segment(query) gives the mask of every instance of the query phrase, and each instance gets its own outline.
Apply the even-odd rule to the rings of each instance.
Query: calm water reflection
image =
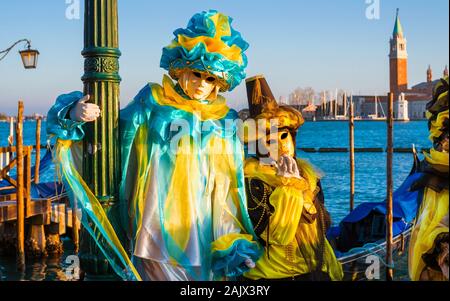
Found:
[[[49,257],[37,260],[26,259],[26,268],[24,272],[18,272],[15,257],[0,257],[0,280],[15,281],[67,281],[66,270],[69,265],[65,261],[67,254],[70,254],[72,250],[71,244],[68,240],[64,240],[64,243],[67,247],[65,254],[57,257]]]

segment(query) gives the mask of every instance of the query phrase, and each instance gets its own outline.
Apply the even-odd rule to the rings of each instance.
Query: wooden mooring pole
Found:
[[[24,239],[25,235],[24,220],[25,216],[24,207],[24,164],[23,141],[23,102],[19,100],[18,107],[18,113],[16,125],[16,146],[17,168],[17,235],[17,265],[19,271],[24,271],[25,267],[25,260]]]
[[[74,253],[77,254],[78,254],[79,250],[79,234],[78,223],[77,210],[78,212],[77,205],[77,200],[74,200],[72,208],[72,235],[74,247]]]
[[[13,146],[14,138],[14,119],[11,115],[10,120],[10,126],[8,140],[8,146]]]
[[[347,95],[348,94],[344,93],[343,98],[343,113],[346,118],[347,115]]]
[[[41,119],[39,116],[36,121],[36,146],[35,165],[35,176],[34,181],[37,185],[38,184],[40,179],[39,178],[40,160],[41,142],[40,144],[41,136]]]
[[[391,91],[388,95],[388,105],[387,128],[387,177],[386,218],[386,265],[387,263],[386,272],[386,281],[393,281],[393,251],[392,247],[393,241],[393,176],[392,172],[393,160],[393,103],[394,95]]]
[[[14,119],[11,115],[10,120],[10,126],[8,140],[8,145],[9,147],[13,146],[14,140]],[[7,154],[7,162],[9,163],[13,158],[13,153],[11,152]]]
[[[355,182],[355,159],[354,138],[354,122],[353,101],[352,96],[350,97],[349,112],[349,138],[350,160],[350,211],[353,211],[354,207]]]

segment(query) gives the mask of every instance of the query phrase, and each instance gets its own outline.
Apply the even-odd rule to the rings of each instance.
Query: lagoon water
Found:
[[[311,162],[322,174],[322,184],[325,196],[326,206],[330,213],[335,226],[349,212],[349,153],[306,153],[298,150],[298,156]],[[386,189],[386,152],[381,153],[355,153],[355,206],[363,202],[381,201],[385,199]],[[297,139],[297,147],[301,148],[338,147],[348,147],[348,123],[340,121],[325,121],[321,122],[306,122],[299,131]],[[412,121],[410,122],[395,122],[394,127],[394,147],[410,147],[414,144],[418,150],[431,147],[431,143],[428,139],[427,121]],[[379,121],[356,121],[355,126],[355,147],[379,147],[386,148],[386,123]],[[398,187],[409,173],[413,162],[412,154],[395,153],[393,166],[394,184],[394,189]],[[0,258],[0,281],[3,275],[7,280],[16,279],[20,277],[12,271],[15,260]],[[35,145],[35,122],[25,122],[24,131],[24,145]],[[6,146],[9,132],[9,123],[0,123],[0,146]],[[64,279],[64,274],[40,272],[38,279]],[[34,265],[29,268],[29,276],[25,275],[19,278],[32,279],[33,271],[46,264],[39,261],[38,266]],[[51,181],[55,178],[53,172],[49,172],[41,181]],[[43,123],[41,143],[46,145],[47,141],[45,134],[45,123]],[[57,266],[53,271],[60,271],[62,267]]]
[[[330,212],[335,226],[349,211],[349,181],[350,177],[349,170],[349,153],[312,153],[298,152],[299,157],[307,159],[323,173],[322,185],[324,190],[327,208]],[[381,153],[355,153],[355,206],[363,202],[383,201],[386,194],[386,152]],[[300,129],[297,139],[298,147],[349,147],[348,126],[347,122],[332,122],[313,122],[307,123]],[[413,121],[411,122],[395,122],[394,127],[394,147],[409,148],[414,144],[418,150],[431,147],[431,143],[428,139],[427,121]],[[375,121],[357,121],[355,125],[355,147],[381,147],[385,150],[387,145],[386,140],[387,127],[385,122]],[[394,189],[398,188],[411,170],[413,162],[413,154],[405,153],[394,153],[393,166],[393,175]]]

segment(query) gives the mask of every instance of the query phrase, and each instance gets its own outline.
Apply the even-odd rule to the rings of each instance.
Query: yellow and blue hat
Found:
[[[163,48],[160,66],[169,72],[170,76],[176,81],[182,72],[187,69],[210,73],[218,78],[220,82],[220,87],[222,92],[233,90],[246,77],[245,70],[247,66],[247,58],[244,53],[248,48],[248,43],[242,38],[240,33],[231,27],[232,18],[225,15],[215,10],[209,10],[194,15],[190,20],[186,28],[180,28],[174,31],[175,37],[171,44]]]
[[[426,116],[428,120],[428,124],[430,135],[429,137],[433,144],[439,144],[446,137],[448,137],[449,123],[449,98],[448,94],[449,90],[449,78],[445,77],[440,80],[433,88],[433,99],[428,103],[426,107],[427,109]]]

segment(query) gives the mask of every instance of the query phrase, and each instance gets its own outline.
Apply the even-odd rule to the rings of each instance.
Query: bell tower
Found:
[[[407,69],[407,62],[408,56],[406,48],[407,44],[406,38],[404,37],[403,30],[399,17],[399,9],[397,9],[396,16],[395,24],[392,37],[390,40],[390,52],[389,56],[390,62],[390,91],[397,95],[398,95],[402,92],[406,92],[408,88]]]
[[[431,66],[429,64],[427,71],[427,82],[429,83],[433,81],[433,78]]]

